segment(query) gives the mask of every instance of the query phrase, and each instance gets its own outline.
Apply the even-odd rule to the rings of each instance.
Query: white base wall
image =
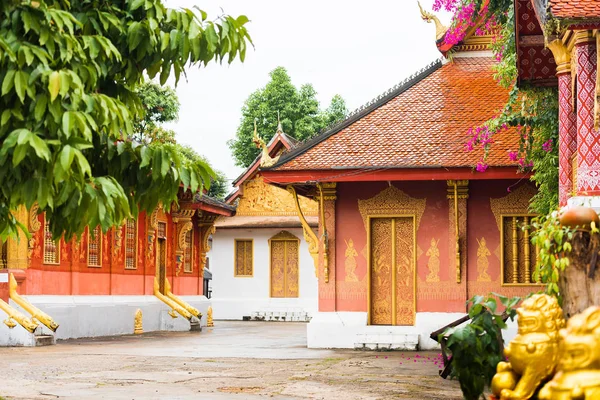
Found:
[[[307,326],[307,344],[309,348],[365,348],[374,349],[378,343],[388,348],[388,344],[392,344],[392,348],[398,349],[415,350],[413,349],[428,350],[439,349],[439,344],[428,337],[434,331],[464,316],[464,313],[435,313],[425,312],[417,313],[415,326],[367,326],[367,312],[317,312]],[[503,338],[507,344],[516,334],[517,328],[516,321],[508,321],[509,328],[503,331]]]
[[[254,313],[261,312],[265,313],[272,312],[296,312],[306,312],[310,318],[315,314],[318,307],[317,303],[317,299],[295,298],[249,298],[245,299],[235,298],[211,298],[213,309],[213,318],[217,320],[241,320],[245,317],[251,317]]]
[[[154,296],[25,296],[29,302],[52,317],[60,325],[54,335],[57,340],[76,338],[82,338],[133,334],[134,326],[134,319],[137,309],[141,309],[143,314],[143,328],[145,332],[156,331],[185,331],[190,330],[190,322],[179,315],[175,320],[167,312],[171,309]],[[0,346],[33,346],[35,342],[35,337],[19,325],[12,329],[0,322]],[[202,313],[201,326],[206,326],[207,309],[212,303],[204,296],[179,296]],[[40,323],[37,334],[52,334],[52,332]],[[10,305],[26,315],[29,314],[15,303],[10,300]]]

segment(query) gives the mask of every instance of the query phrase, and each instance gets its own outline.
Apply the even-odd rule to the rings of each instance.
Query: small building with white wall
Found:
[[[318,308],[318,284],[314,262],[305,239],[293,196],[287,190],[267,184],[258,172],[262,159],[257,159],[234,183],[236,190],[227,198],[227,202],[236,205],[236,216],[218,219],[215,223],[216,231],[212,237],[212,246],[208,255],[212,274],[212,302],[214,319],[239,320],[248,319],[282,321],[309,321]],[[279,128],[277,133],[264,149],[270,157],[278,157],[281,153],[289,151],[295,147],[296,141],[288,136]],[[302,197],[299,201],[308,224],[314,228],[318,227],[317,202]]]

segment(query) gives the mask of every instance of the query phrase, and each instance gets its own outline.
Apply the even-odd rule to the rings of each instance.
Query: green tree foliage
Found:
[[[149,146],[131,140],[134,133],[133,121],[144,115],[137,89],[147,74],[151,79],[158,76],[162,85],[173,73],[177,82],[186,64],[199,66],[214,61],[243,59],[250,40],[245,27],[247,17],[222,16],[211,22],[203,11],[167,9],[160,0],[42,0],[30,1],[8,0],[0,2],[0,239],[16,234],[18,224],[11,212],[21,205],[29,207],[36,201],[50,219],[50,228],[56,237],[64,234],[66,239],[83,232],[86,226],[100,226],[105,230],[141,210],[151,210],[161,201],[166,207],[176,200],[181,185],[194,191],[208,186],[211,178],[208,165],[200,161],[193,162],[181,156],[173,143]]]
[[[207,195],[216,199],[223,200],[230,190],[230,185],[224,173],[218,170],[213,170],[213,174],[211,176],[211,181],[210,186],[206,192]],[[208,165],[210,164],[207,159],[196,152],[191,146],[187,145],[176,144],[178,152],[185,158],[193,162],[198,161],[202,162]]]
[[[174,132],[160,128],[161,123],[176,121],[179,113],[180,105],[176,92],[170,86],[161,86],[153,82],[146,82],[137,88],[136,93],[139,97],[145,112],[142,117],[135,121],[134,126],[135,134],[135,138],[140,141],[149,141],[174,142]]]
[[[278,67],[270,73],[271,79],[264,88],[258,89],[248,97],[242,109],[242,118],[236,134],[236,138],[228,143],[237,165],[245,168],[251,164],[260,152],[252,142],[255,120],[257,121],[258,131],[261,136],[267,142],[275,135],[277,128],[277,112],[279,112],[284,132],[292,137],[302,141],[311,138],[328,126],[345,118],[348,112],[343,97],[335,95],[329,107],[322,111],[316,98],[316,92],[312,85],[308,84],[302,85],[299,90],[294,86],[285,68]]]

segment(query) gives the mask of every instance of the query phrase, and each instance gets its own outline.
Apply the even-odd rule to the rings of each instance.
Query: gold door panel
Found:
[[[294,298],[299,296],[299,240],[271,240],[270,244],[271,252],[271,297],[278,298]]]
[[[370,284],[369,323],[373,325],[414,325],[416,304],[415,293],[415,235],[414,216],[401,217],[370,218],[369,247],[370,252],[369,263]]]

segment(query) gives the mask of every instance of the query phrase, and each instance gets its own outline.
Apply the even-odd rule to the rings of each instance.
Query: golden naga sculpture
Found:
[[[560,330],[559,348],[557,372],[552,380],[543,387],[539,394],[539,400],[585,400],[600,399],[600,307],[590,307],[583,312],[570,318],[566,329]]]
[[[510,362],[500,362],[497,367],[497,372],[492,381],[492,392],[502,400],[525,400],[531,398],[542,382],[552,376],[558,362],[558,348],[559,332],[565,325],[561,308],[555,298],[544,294],[537,294],[524,301],[517,311],[518,317],[518,334],[510,343],[504,352]]]
[[[32,317],[32,319],[36,320],[43,324],[55,333],[59,326],[51,317],[31,304],[17,293],[17,286],[18,286],[13,274],[11,272],[9,280],[9,295],[12,300],[29,313]]]
[[[7,319],[2,322],[12,330],[16,325],[15,321],[32,334],[34,332],[38,325],[35,321],[27,317],[12,307],[7,303],[4,300],[0,299],[0,310],[4,311],[8,315]]]
[[[209,306],[207,312],[207,327],[214,327],[213,317],[213,313],[212,306]]]
[[[143,332],[143,314],[141,309],[137,309],[134,319],[134,334],[142,334]]]
[[[260,164],[261,167],[270,167],[276,164],[280,157],[279,155],[274,158],[270,157],[268,148],[266,144],[263,139],[258,136],[257,127],[257,123],[255,119],[254,123],[254,127],[253,142],[257,148],[262,149]],[[278,123],[278,128],[277,133],[282,132],[281,125],[282,124]]]
[[[153,287],[154,291],[155,298],[156,297],[172,309],[167,313],[173,318],[177,318],[177,313],[186,319],[191,320],[192,314],[169,298],[160,292],[160,287],[158,279],[155,276],[154,283]]]
[[[171,290],[171,286],[169,281],[167,278],[165,281],[165,293],[167,297],[176,303],[187,311],[194,316],[200,319],[203,315],[195,308],[178,297],[173,294]]]
[[[429,23],[434,22],[436,29],[436,41],[443,39],[445,35],[448,30],[448,27],[444,26],[441,22],[437,16],[430,12],[424,11],[419,1],[418,4],[421,14],[423,20]]]

